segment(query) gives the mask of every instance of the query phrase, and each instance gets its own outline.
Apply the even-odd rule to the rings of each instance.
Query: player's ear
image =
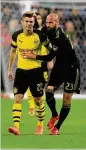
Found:
[[[21,23],[22,25],[22,17],[20,21]]]
[[[21,23],[22,24],[24,20],[24,17],[22,16],[20,21]]]
[[[59,26],[59,19],[56,23],[56,26]]]

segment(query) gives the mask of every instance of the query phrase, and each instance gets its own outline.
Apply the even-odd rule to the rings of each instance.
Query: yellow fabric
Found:
[[[19,33],[21,34],[18,34],[16,42],[12,40],[12,44],[13,46],[17,46],[18,58],[17,67],[23,69],[27,70],[40,67],[41,65],[41,61],[37,60],[26,59],[22,57],[21,52],[24,51],[32,51],[36,54],[37,54],[41,55],[40,54],[44,55],[45,54],[46,56],[47,52],[47,49],[42,45],[41,44],[39,37],[40,36],[36,33],[32,33],[34,34],[27,36],[23,33]]]
[[[31,93],[29,88],[28,87],[27,94],[28,100],[29,108],[35,108],[35,104],[34,99]],[[42,100],[44,104],[45,98],[45,91],[42,97]]]
[[[12,42],[11,43],[15,46],[17,46],[17,43],[16,42],[12,40]]]
[[[46,98],[46,93],[44,89],[44,95],[43,93],[42,101],[45,102]]]
[[[44,71],[43,74],[45,81],[46,82],[48,82],[48,71]]]
[[[28,100],[29,108],[35,108],[34,98],[33,97],[31,93],[29,87],[27,91]]]
[[[44,101],[40,106],[36,105],[36,111],[38,119],[38,121],[43,121],[44,119],[45,114],[45,110]]]
[[[13,104],[13,108],[12,112],[14,124],[14,128],[15,127],[19,128],[21,115],[21,104]],[[19,117],[19,118],[18,119],[18,117]]]
[[[29,108],[35,108],[34,98],[33,97],[29,99],[28,98]]]
[[[38,121],[37,124],[37,126],[40,126],[38,125],[43,126],[43,122],[45,121]]]

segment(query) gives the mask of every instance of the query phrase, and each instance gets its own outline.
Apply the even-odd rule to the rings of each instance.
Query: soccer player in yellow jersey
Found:
[[[28,113],[30,116],[34,116],[35,114],[35,104],[34,99],[31,93],[29,88],[28,87],[27,94],[29,107]],[[36,25],[34,26],[36,30],[37,27],[38,30],[41,30],[42,26],[42,18],[40,14],[36,13],[35,15],[34,13],[37,23],[38,23],[37,26]],[[33,14],[32,10],[31,12],[27,12],[31,14],[32,12]]]
[[[28,113],[30,116],[34,116],[35,114],[35,104],[34,99],[31,93],[29,88],[28,87],[27,93],[29,108]],[[44,74],[45,82],[49,81],[48,80],[48,68],[49,70],[52,69],[53,65],[53,59],[52,61],[45,63],[47,62],[42,62],[42,66],[44,69]],[[42,26],[42,18],[40,14],[39,13],[35,13],[35,15],[34,13],[37,23],[34,27],[35,27],[35,29],[41,30]],[[46,52],[45,50],[44,52],[42,48],[42,53],[40,54],[45,55],[46,53]],[[45,98],[45,93],[43,96],[43,101]],[[31,12],[27,12],[29,13],[33,13],[32,10]]]
[[[14,122],[13,127],[9,127],[8,130],[11,133],[15,135],[19,135],[20,133],[20,121],[22,109],[22,102],[24,95],[28,88],[29,87],[33,97],[34,97],[35,102],[36,106],[36,109],[38,120],[35,134],[42,134],[43,132],[43,124],[45,113],[45,107],[43,101],[42,103],[42,98],[44,90],[45,81],[43,75],[43,70],[41,66],[41,61],[37,60],[26,59],[22,57],[22,52],[31,51],[35,53],[36,54],[41,54],[41,49],[47,50],[46,49],[43,45],[44,45],[50,48],[50,44],[49,41],[46,36],[41,33],[41,31],[33,29],[34,23],[34,16],[26,13],[22,16],[21,22],[23,29],[18,31],[13,34],[12,39],[10,54],[8,69],[8,77],[11,82],[14,79],[14,90],[13,88],[14,94],[14,102],[12,111],[13,121]],[[15,80],[13,76],[12,70],[12,66],[14,62],[16,54],[16,50],[17,50],[18,60],[17,64],[17,68],[15,76]]]

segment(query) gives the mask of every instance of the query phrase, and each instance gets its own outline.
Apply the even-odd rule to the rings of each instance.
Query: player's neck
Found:
[[[33,30],[29,31],[24,31],[25,35],[28,36],[33,34]]]

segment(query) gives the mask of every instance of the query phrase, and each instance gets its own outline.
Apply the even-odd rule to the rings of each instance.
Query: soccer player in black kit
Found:
[[[41,31],[47,35],[52,45],[52,49],[48,55],[46,56],[41,56],[30,53],[22,53],[23,56],[25,56],[25,58],[37,59],[38,60],[49,61],[56,57],[55,63],[50,75],[50,77],[47,88],[46,93],[46,101],[52,113],[52,116],[47,125],[47,129],[51,129],[50,134],[51,135],[58,135],[59,133],[60,128],[62,124],[68,115],[70,111],[71,103],[71,101],[73,93],[74,92],[78,94],[80,93],[80,66],[79,61],[75,53],[75,49],[74,51],[73,46],[71,43],[69,39],[61,28],[59,24],[58,14],[52,13],[48,15],[46,19],[46,27],[44,27]],[[64,83],[64,87],[63,100],[62,107],[60,113],[59,115],[56,109],[56,102],[54,97],[54,93],[59,87],[62,83]],[[57,119],[59,121],[56,123]]]

